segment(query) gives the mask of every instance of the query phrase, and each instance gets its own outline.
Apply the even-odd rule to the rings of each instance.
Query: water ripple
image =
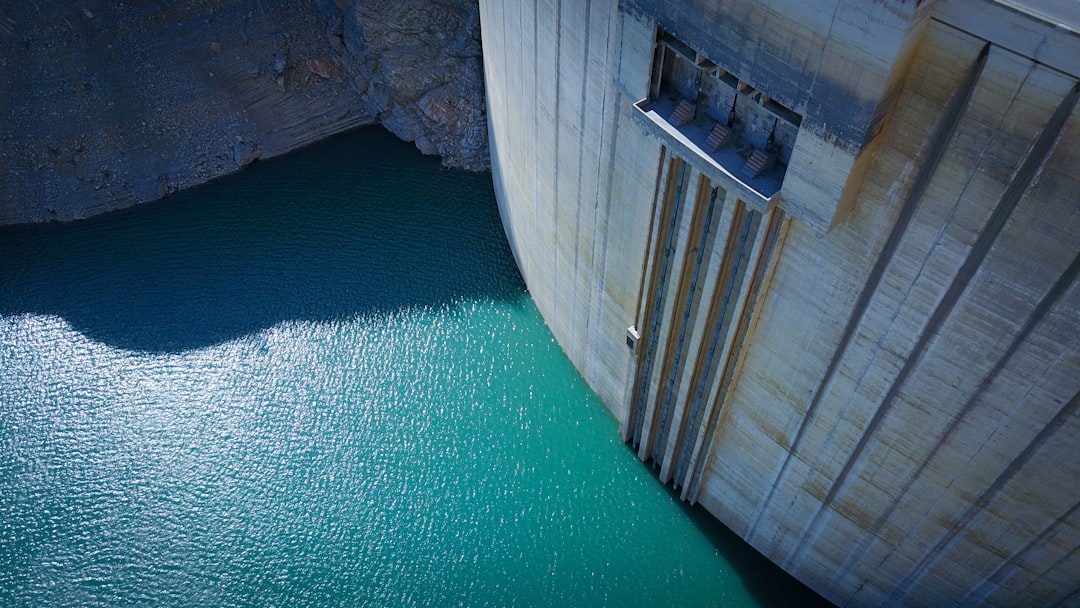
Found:
[[[178,606],[709,605],[806,604],[803,591],[672,495],[618,440],[614,422],[555,345],[513,268],[486,177],[451,173],[376,130],[341,139],[161,203],[75,224],[0,230],[0,604],[7,606]]]

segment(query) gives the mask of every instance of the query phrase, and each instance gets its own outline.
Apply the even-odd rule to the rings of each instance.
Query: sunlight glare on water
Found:
[[[617,425],[556,345],[520,281],[500,227],[489,176],[449,172],[379,129],[366,129],[163,201],[70,224],[0,229],[0,606],[326,606],[803,605],[818,600],[703,514],[680,503],[618,439]]]

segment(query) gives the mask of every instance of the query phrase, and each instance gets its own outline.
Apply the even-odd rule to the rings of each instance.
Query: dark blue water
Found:
[[[616,424],[559,350],[523,287],[502,234],[488,176],[448,172],[381,130],[369,128],[157,203],[70,224],[0,229],[0,606],[483,606],[646,605],[787,606],[820,601],[705,515],[677,501],[618,439]]]

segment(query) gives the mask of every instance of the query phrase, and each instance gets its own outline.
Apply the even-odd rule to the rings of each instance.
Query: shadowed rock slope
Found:
[[[488,167],[476,3],[403,3],[392,9],[367,2],[361,11],[356,2],[231,2],[204,0],[170,3],[118,3],[90,0],[78,5],[50,1],[14,3],[0,8],[0,187],[0,224],[76,219],[155,199],[237,170],[257,159],[275,156],[337,133],[378,122],[427,153],[441,154],[446,165],[480,170]]]

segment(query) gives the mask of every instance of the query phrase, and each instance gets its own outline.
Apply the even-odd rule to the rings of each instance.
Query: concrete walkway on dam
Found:
[[[755,202],[763,208],[781,188],[785,167],[774,168],[752,176],[747,176],[744,170],[753,147],[745,145],[733,144],[736,136],[728,137],[729,142],[711,151],[707,150],[710,132],[716,123],[707,123],[703,121],[690,121],[678,126],[672,123],[669,118],[677,105],[668,100],[643,100],[635,104],[643,124],[659,137],[701,159],[729,180],[733,190],[744,194],[748,202]]]

